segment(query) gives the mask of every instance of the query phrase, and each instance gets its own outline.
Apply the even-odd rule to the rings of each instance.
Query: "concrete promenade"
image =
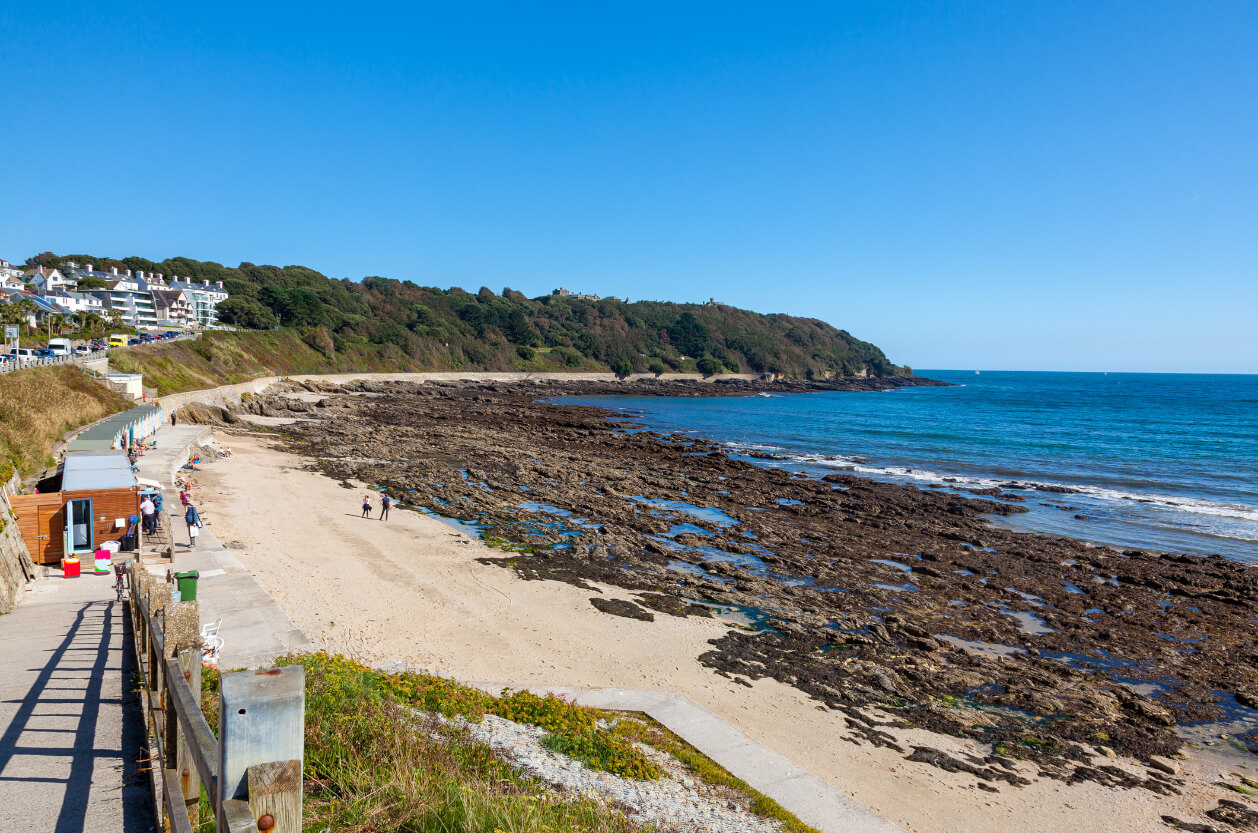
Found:
[[[78,578],[43,578],[10,615],[0,616],[0,831],[42,829],[65,833],[145,833],[153,829],[153,809],[145,773],[139,772],[137,758],[144,741],[141,705],[133,689],[134,662],[124,640],[131,638],[124,606],[116,600],[111,577],[88,574]]]

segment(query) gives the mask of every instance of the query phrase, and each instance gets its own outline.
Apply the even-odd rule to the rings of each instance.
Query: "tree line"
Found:
[[[91,262],[106,270],[111,266],[223,283],[230,296],[218,306],[220,321],[243,329],[299,328],[310,345],[326,351],[340,351],[348,344],[373,344],[433,367],[501,369],[609,368],[619,373],[681,371],[713,374],[725,371],[779,374],[797,378],[818,378],[830,375],[892,375],[911,372],[892,364],[879,348],[819,320],[779,314],[763,314],[719,304],[686,304],[650,301],[590,300],[555,294],[530,299],[508,287],[497,293],[483,286],[476,294],[459,288],[441,289],[374,275],[359,281],[332,279],[308,267],[243,264],[235,267],[183,258],[154,261],[137,257],[114,259],[85,254],[59,256],[46,252],[27,261],[61,269],[66,261]]]

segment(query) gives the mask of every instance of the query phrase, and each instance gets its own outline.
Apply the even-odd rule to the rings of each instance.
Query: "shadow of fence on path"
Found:
[[[18,702],[18,708],[0,740],[0,781],[21,781],[63,786],[63,797],[52,830],[58,833],[79,833],[86,830],[88,807],[95,791],[121,790],[123,833],[139,833],[152,830],[152,807],[142,782],[139,759],[144,737],[143,715],[135,688],[135,661],[124,648],[128,629],[127,616],[116,616],[117,601],[94,601],[82,604],[60,644],[54,649],[25,696]],[[97,737],[102,705],[122,706],[121,732],[116,742],[98,748]],[[115,759],[122,779],[121,785],[93,783],[98,760]],[[34,757],[51,759],[30,774],[8,774],[13,760]],[[68,745],[54,746],[29,745],[32,737],[50,732],[69,737]],[[57,718],[66,728],[51,729],[31,726],[32,719]],[[105,696],[105,686],[117,679],[118,697]],[[40,705],[59,705],[55,712],[35,713]],[[68,761],[68,775],[62,777],[45,773],[63,770]],[[110,668],[111,652],[116,653],[117,666]],[[82,685],[62,686],[73,681]]]

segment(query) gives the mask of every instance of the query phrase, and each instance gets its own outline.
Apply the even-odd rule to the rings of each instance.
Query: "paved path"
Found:
[[[157,447],[147,451],[138,461],[139,477],[160,482],[165,490],[172,488],[173,477],[188,460],[190,452],[209,441],[211,436],[210,426],[199,425],[173,426],[166,425],[158,430],[156,435]]]
[[[132,691],[133,661],[123,642],[131,637],[124,608],[117,602],[110,577],[87,575],[75,579],[46,578],[8,615],[0,616],[0,832],[39,829],[68,833],[146,833],[152,829],[153,811],[145,774],[138,771],[137,756],[143,745],[143,721],[138,698]]]

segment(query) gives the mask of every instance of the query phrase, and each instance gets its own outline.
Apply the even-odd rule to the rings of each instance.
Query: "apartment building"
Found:
[[[169,289],[183,291],[192,305],[194,323],[202,327],[213,327],[218,325],[217,304],[229,297],[220,280],[212,284],[208,281],[197,282],[187,279],[177,279],[170,282]]]

